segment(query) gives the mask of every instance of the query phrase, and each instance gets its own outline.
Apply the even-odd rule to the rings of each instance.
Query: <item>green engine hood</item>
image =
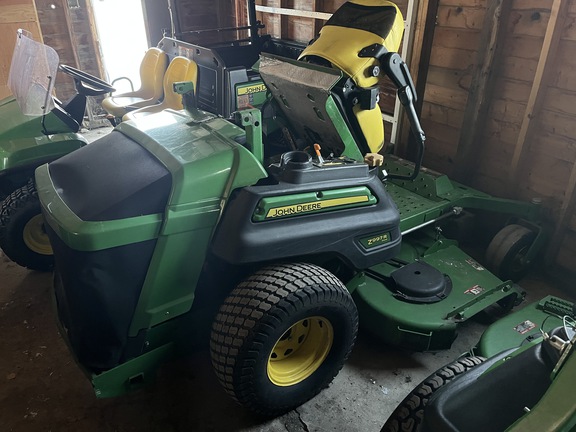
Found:
[[[228,197],[234,189],[253,184],[267,175],[264,168],[250,152],[234,140],[244,137],[244,130],[223,119],[208,115],[201,121],[194,121],[183,112],[167,110],[144,118],[138,121],[122,123],[116,130],[127,136],[154,155],[168,169],[173,179],[165,214],[146,215],[122,219],[102,221],[84,221],[72,212],[56,191],[46,165],[39,168],[36,173],[37,186],[48,223],[68,246],[76,250],[95,251],[164,236],[202,229],[212,230],[216,223]]]

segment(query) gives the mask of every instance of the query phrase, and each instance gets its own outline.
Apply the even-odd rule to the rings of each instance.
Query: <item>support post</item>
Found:
[[[508,0],[489,0],[481,33],[476,63],[463,120],[455,161],[455,167],[452,175],[461,182],[469,183],[475,171],[474,164],[480,152],[481,139],[485,126],[494,87],[495,72],[502,47],[502,37],[513,2]]]

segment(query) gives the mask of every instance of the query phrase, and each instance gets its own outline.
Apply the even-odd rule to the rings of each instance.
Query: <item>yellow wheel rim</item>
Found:
[[[53,251],[44,228],[44,223],[41,215],[39,214],[29,220],[26,224],[23,231],[23,240],[27,247],[34,252],[43,255],[52,255]]]
[[[331,348],[334,339],[332,325],[326,318],[315,316],[299,321],[289,328],[276,343],[269,357],[267,368],[267,373],[271,382],[279,386],[289,386],[297,384],[303,381],[313,374],[325,360]]]

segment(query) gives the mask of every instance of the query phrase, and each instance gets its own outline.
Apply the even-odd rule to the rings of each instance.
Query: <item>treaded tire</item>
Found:
[[[501,229],[494,237],[487,248],[486,255],[486,262],[488,269],[501,279],[516,282],[522,278],[532,268],[528,265],[522,265],[520,260],[533,242],[537,234],[526,227],[516,224],[510,224]]]
[[[220,308],[212,327],[210,349],[213,367],[217,376],[227,393],[242,405],[255,412],[267,416],[275,416],[295,408],[313,397],[330,384],[341,368],[352,350],[358,330],[358,317],[356,307],[349,293],[339,279],[323,268],[307,263],[270,265],[251,275],[233,290]],[[268,368],[274,355],[274,350],[296,324],[317,317],[332,325],[333,336],[326,355],[316,369],[301,381],[293,384],[278,385],[273,382]]]
[[[39,200],[35,186],[33,182],[29,181],[26,185],[16,190],[12,193],[2,202],[0,210],[0,247],[8,258],[20,265],[27,268],[40,271],[52,271],[54,264],[53,255],[39,253],[31,249],[26,243],[24,239],[24,230],[27,224],[35,217],[41,215],[41,209]]]
[[[451,381],[456,377],[477,366],[486,360],[484,357],[474,356],[459,359],[439,369],[424,380],[406,396],[404,400],[399,404],[390,416],[382,428],[380,432],[415,432],[419,431],[423,416],[424,409],[427,404],[430,397],[439,389]]]

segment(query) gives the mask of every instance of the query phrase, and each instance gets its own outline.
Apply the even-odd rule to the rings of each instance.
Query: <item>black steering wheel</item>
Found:
[[[97,96],[116,91],[110,84],[92,75],[69,66],[60,64],[59,68],[60,70],[74,79],[76,89],[79,94],[86,96]]]

